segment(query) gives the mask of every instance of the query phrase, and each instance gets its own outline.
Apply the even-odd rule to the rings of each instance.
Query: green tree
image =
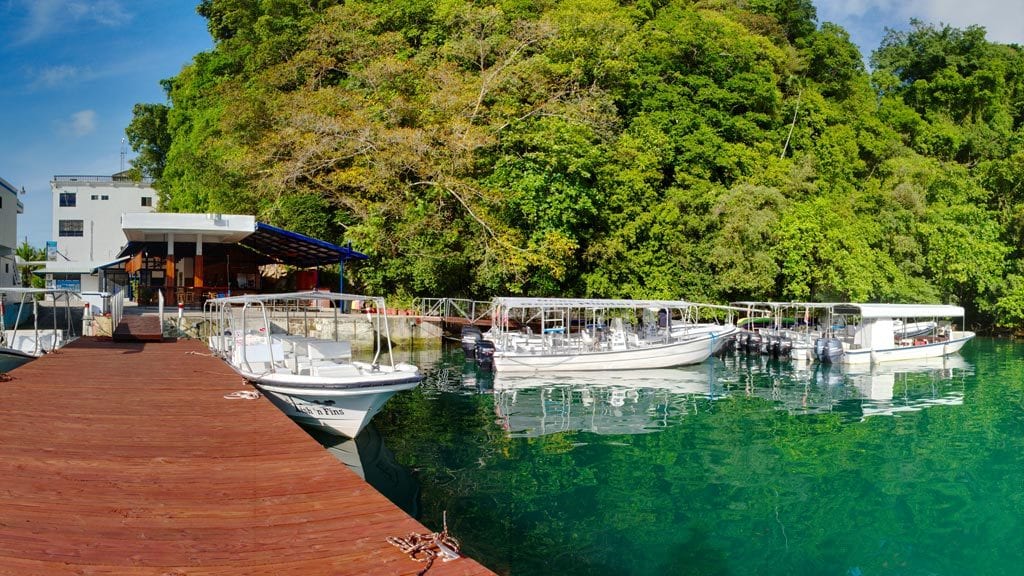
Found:
[[[34,248],[25,240],[15,248],[15,254],[21,262],[40,262],[46,260],[46,252],[44,248]],[[37,264],[22,264],[18,266],[22,286],[27,287],[44,287],[45,283],[44,279],[33,274],[33,271],[43,267]]]

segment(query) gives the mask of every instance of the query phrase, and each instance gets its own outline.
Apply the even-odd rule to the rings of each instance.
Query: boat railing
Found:
[[[297,373],[300,363],[286,358],[285,347],[295,354],[295,346],[284,347],[287,336],[323,342],[341,341],[340,316],[345,302],[368,301],[374,305],[363,307],[361,312],[372,325],[374,336],[374,355],[371,364],[378,364],[386,353],[386,361],[394,368],[395,362],[391,346],[390,327],[384,298],[321,292],[297,293],[257,295],[212,299],[204,302],[204,319],[208,327],[208,344],[215,354],[249,369],[265,365],[267,369],[284,368]],[[333,312],[334,328],[327,333],[321,331],[319,339],[312,336],[310,327],[315,319],[328,317]],[[331,358],[351,360],[351,347],[346,354]],[[322,356],[321,360],[328,357],[321,351],[307,356]],[[293,326],[301,325],[300,333],[292,334]]]
[[[57,349],[76,337],[75,332],[72,327],[71,302],[72,297],[77,297],[77,293],[65,289],[55,288],[26,288],[13,287],[0,289],[6,302],[9,306],[14,295],[18,296],[18,317],[10,330],[4,330],[0,321],[0,341],[3,345],[32,356],[37,356]],[[40,322],[40,302],[48,297],[51,302],[51,326],[43,326]],[[31,309],[33,325],[31,329],[19,330],[21,316]],[[64,329],[59,328],[57,310],[63,304]]]

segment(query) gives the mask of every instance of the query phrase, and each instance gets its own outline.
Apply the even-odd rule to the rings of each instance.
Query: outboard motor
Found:
[[[830,362],[835,363],[839,361],[845,353],[845,352],[842,346],[842,342],[837,338],[831,338],[827,340],[825,352]]]
[[[787,337],[781,337],[779,340],[778,353],[780,357],[785,357],[787,358],[791,356],[793,347],[793,343],[791,339]]]
[[[814,343],[812,350],[813,359],[820,362],[823,362],[822,358],[825,357],[824,351],[826,338],[817,338]]]
[[[740,336],[730,336],[722,345],[716,355],[720,357],[723,357],[729,353],[735,351],[737,347],[737,340]]]
[[[493,359],[495,352],[495,346],[493,341],[481,339],[477,343],[475,352],[478,365],[481,369],[490,370],[493,368]]]
[[[761,348],[761,335],[756,333],[752,332],[748,334],[747,345],[747,351],[751,353],[759,353]]]
[[[836,363],[844,354],[841,341],[837,338],[818,338],[815,342],[814,351],[813,353],[816,360],[823,363]]]
[[[461,333],[461,346],[467,359],[473,359],[478,343],[483,339],[481,330],[477,326],[469,325],[463,327]]]

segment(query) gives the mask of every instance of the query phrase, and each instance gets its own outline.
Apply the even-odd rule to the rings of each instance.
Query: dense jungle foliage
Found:
[[[349,283],[374,294],[485,297],[496,294],[679,298],[723,302],[742,299],[946,302],[966,305],[972,323],[1024,327],[1024,49],[987,42],[983,28],[958,29],[913,21],[908,31],[889,31],[867,66],[845,29],[817,20],[812,0],[387,0],[203,0],[198,7],[216,44],[165,82],[167,104],[137,104],[128,133],[138,173],[156,177],[163,210],[255,213],[263,221],[354,247],[371,255],[371,262],[346,270]]]

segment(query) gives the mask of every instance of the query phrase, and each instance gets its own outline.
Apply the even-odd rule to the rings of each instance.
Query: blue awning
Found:
[[[349,260],[368,260],[368,256],[352,249],[351,246],[343,247],[298,233],[275,227],[258,221],[255,232],[242,240],[239,244],[281,263],[303,268],[330,265]]]

